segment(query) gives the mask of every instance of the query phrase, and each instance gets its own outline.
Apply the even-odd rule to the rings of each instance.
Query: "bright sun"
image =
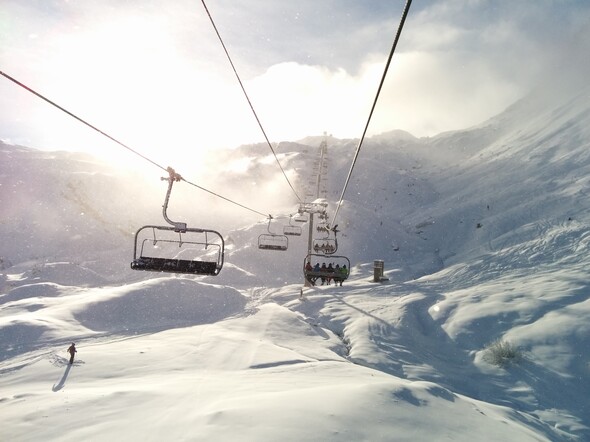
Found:
[[[48,88],[47,97],[83,120],[154,161],[164,165],[191,162],[197,163],[205,150],[222,147],[231,148],[245,142],[258,141],[262,138],[237,88],[227,88],[226,79],[217,78],[214,70],[199,69],[199,64],[175,50],[175,44],[166,38],[166,32],[153,32],[154,23],[138,18],[124,18],[99,27],[75,32],[61,38],[59,56],[52,59],[51,71],[55,73]],[[57,131],[64,143],[78,150],[88,151],[114,158],[125,158],[128,154],[119,155],[118,149],[123,149],[107,139],[107,145],[98,133],[55,108],[42,104],[38,118],[40,130],[48,135]],[[251,131],[251,139],[244,139],[244,129]]]
[[[46,61],[41,78],[41,92],[72,113],[144,156],[165,167],[190,164],[192,170],[198,168],[206,151],[221,148],[233,148],[243,144],[264,142],[265,138],[220,47],[216,48],[217,40],[207,40],[208,48],[204,50],[205,38],[195,42],[179,41],[178,32],[162,17],[124,15],[86,27],[74,28],[55,37],[59,51]],[[333,71],[317,66],[305,66],[294,63],[280,63],[251,78],[241,78],[266,134],[271,142],[295,141],[310,135],[319,135],[326,131],[338,137],[356,138],[360,135],[368,113],[372,95],[365,93],[376,84],[374,65],[353,76],[341,70]],[[37,129],[48,138],[57,139],[65,148],[99,153],[112,161],[123,162],[133,161],[126,150],[62,112],[44,104],[36,118]]]

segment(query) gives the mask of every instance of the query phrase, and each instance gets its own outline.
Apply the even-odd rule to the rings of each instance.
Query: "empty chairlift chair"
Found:
[[[284,225],[283,228],[283,233],[284,235],[295,236],[301,236],[302,232],[302,228],[300,226],[294,225],[290,222],[293,220],[293,216],[291,214],[289,225]]]
[[[267,229],[268,230],[268,234],[261,234],[258,238],[258,248],[262,250],[285,251],[288,249],[288,237],[284,235],[275,234],[270,231],[270,223],[273,217],[269,216],[269,221]]]
[[[295,222],[302,223],[306,223],[308,220],[307,216],[303,213],[297,213],[293,218]]]
[[[139,229],[135,237],[134,259],[131,264],[132,270],[137,270],[215,276],[220,272],[223,264],[223,255],[224,243],[220,233],[210,230],[191,228],[178,229],[170,226],[160,226],[148,225]]]
[[[173,182],[182,179],[173,169],[168,168],[169,174],[169,184],[163,208],[163,215],[165,219],[171,226],[146,225],[140,228],[135,235],[134,257],[130,267],[134,270],[215,276],[222,270],[224,258],[224,239],[217,231],[198,228],[188,228],[186,223],[175,222],[170,220],[167,215],[167,208],[172,188]]]

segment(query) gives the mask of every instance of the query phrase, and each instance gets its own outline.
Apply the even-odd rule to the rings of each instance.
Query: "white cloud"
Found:
[[[4,14],[13,26],[2,29],[0,36],[7,44],[0,48],[2,69],[113,136],[148,154],[164,159],[176,145],[181,155],[192,156],[206,148],[227,147],[264,140],[201,4],[179,3],[171,6],[155,0],[138,7],[118,3],[56,3],[42,7],[33,2],[7,2]],[[537,84],[553,66],[563,64],[555,54],[574,51],[570,59],[579,61],[586,45],[579,38],[590,15],[588,5],[577,1],[569,5],[532,2],[512,4],[451,0],[413,4],[368,134],[400,128],[421,136],[476,124],[498,112]],[[302,2],[278,7],[275,2],[219,2],[209,6],[262,123],[271,141],[293,140],[327,131],[339,137],[359,137],[364,127],[402,8],[382,1],[368,9],[352,3]],[[42,148],[105,149],[93,132],[2,78],[0,84],[4,105],[0,113],[0,136]],[[571,41],[581,46],[573,51]]]

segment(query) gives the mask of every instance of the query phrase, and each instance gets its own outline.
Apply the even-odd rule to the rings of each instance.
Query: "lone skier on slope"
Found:
[[[70,359],[69,364],[73,364],[74,358],[74,356],[77,351],[73,342],[70,347],[67,350],[67,351],[70,355]]]

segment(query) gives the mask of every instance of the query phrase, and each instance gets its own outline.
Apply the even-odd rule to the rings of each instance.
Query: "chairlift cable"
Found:
[[[411,5],[411,0],[407,0],[405,5],[399,25],[385,66],[384,71],[373,102],[367,121],[360,139],[349,171],[338,203],[330,225],[334,224],[340,208],[343,202],[344,196],[348,186],[356,162],[373,114],[390,65],[394,53],[397,45],[406,19]]]
[[[182,181],[208,193],[216,197],[224,200],[245,209],[257,214],[267,217],[268,215],[239,203],[228,198],[211,191],[200,186],[183,178],[182,177]]]
[[[0,71],[1,75],[33,94],[55,107],[104,136],[133,153],[168,173],[168,168],[164,167],[146,156],[140,153],[101,130],[54,102],[2,71]],[[193,186],[214,196],[224,200],[245,209],[261,215],[267,217],[267,214],[260,212],[207,189],[185,179],[178,175],[181,180]]]
[[[60,106],[34,90],[30,88],[4,72],[0,71],[1,75],[45,101],[50,104],[74,118],[92,129],[98,132],[102,135],[108,138],[121,146],[163,170],[167,172],[167,169],[159,164],[153,161],[147,157],[143,155],[94,126],[71,112]]]
[[[229,62],[246,99],[251,110],[263,135],[265,140],[269,147],[281,171],[291,189],[299,202],[301,203],[302,201],[289,179],[284,169],[279,160],[275,151],[257,114],[246,90],[234,64],[227,48],[204,1],[206,0],[201,0],[201,1],[216,34],[219,40]]]

